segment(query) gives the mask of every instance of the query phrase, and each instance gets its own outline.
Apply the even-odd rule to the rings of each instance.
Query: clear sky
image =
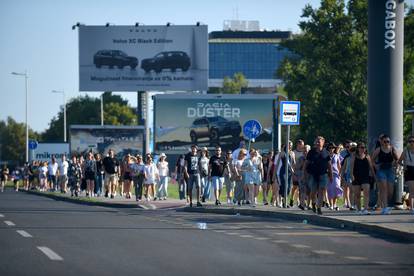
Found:
[[[0,7],[0,120],[5,120],[9,115],[19,122],[25,121],[25,101],[24,78],[12,75],[11,72],[22,72],[26,70],[29,77],[29,126],[36,131],[42,131],[47,128],[52,118],[56,116],[62,104],[62,95],[51,93],[52,90],[65,90],[68,100],[80,94],[78,86],[78,38],[77,31],[72,31],[71,26],[77,22],[89,25],[103,25],[108,22],[117,25],[134,25],[136,21],[149,25],[163,25],[169,22],[179,25],[194,24],[198,21],[208,25],[208,32],[222,30],[223,21],[231,19],[250,20],[259,20],[262,28],[284,30],[299,31],[298,24],[303,7],[308,3],[315,7],[319,6],[320,0],[213,0],[204,1],[188,0],[159,0],[153,1],[127,0],[0,0]],[[136,106],[136,93],[125,93],[119,93],[128,100],[132,106]],[[98,92],[89,92],[90,96],[100,96]],[[405,2],[412,4],[414,0],[409,0]]]

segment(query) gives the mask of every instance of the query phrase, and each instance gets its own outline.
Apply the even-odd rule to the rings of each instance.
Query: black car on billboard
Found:
[[[180,51],[168,51],[164,52],[161,52],[154,56],[153,58],[143,59],[141,63],[141,67],[147,74],[152,70],[159,73],[164,69],[169,69],[174,72],[178,69],[180,69],[184,72],[188,70],[191,64],[191,60],[187,53]]]
[[[190,137],[192,143],[196,143],[198,139],[203,138],[208,138],[212,141],[218,141],[221,137],[230,135],[234,137],[239,137],[241,132],[241,126],[239,121],[233,120],[230,121],[220,116],[215,116],[213,117],[201,117],[195,120],[194,121],[190,128]]]
[[[118,50],[99,50],[94,56],[94,64],[96,68],[100,68],[103,66],[109,66],[109,68],[113,68],[115,66],[121,69],[122,69],[127,66],[130,66],[131,70],[136,68],[138,64],[138,60],[137,58],[132,56],[128,56],[125,52]]]

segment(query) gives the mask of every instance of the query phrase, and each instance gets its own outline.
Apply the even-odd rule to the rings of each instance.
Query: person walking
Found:
[[[254,191],[253,206],[256,206],[258,203],[258,197],[260,189],[262,184],[263,174],[263,169],[262,158],[258,151],[256,149],[252,149],[250,153],[250,157],[253,167],[253,169],[251,175],[253,181],[254,187]]]
[[[39,175],[40,191],[44,192],[45,191],[46,191],[48,186],[47,181],[48,165],[46,161],[44,161],[39,169]]]
[[[352,142],[351,140],[346,140],[344,143],[344,149],[340,152],[341,168],[341,185],[343,190],[344,198],[344,208],[348,208],[353,209],[353,205],[354,205],[351,199],[352,179],[350,170],[351,166],[351,157],[355,150],[354,147],[351,146]]]
[[[392,208],[387,206],[392,200],[394,192],[395,180],[395,174],[393,170],[393,166],[399,159],[396,149],[392,146],[390,138],[388,135],[383,135],[380,141],[381,144],[380,147],[375,150],[371,158],[378,164],[378,168],[376,176],[379,187],[380,202],[382,209],[381,214],[389,214]]]
[[[298,160],[303,157],[304,153],[304,149],[305,145],[303,140],[299,139],[296,143],[296,147],[293,151],[295,158],[295,163],[294,172],[292,176],[292,181],[291,198],[289,203],[290,207],[293,207],[295,200],[297,203],[297,205],[300,205],[299,194],[299,184],[301,177],[300,173],[301,171],[297,169]]]
[[[269,204],[268,201],[268,195],[271,189],[272,185],[271,181],[268,180],[272,179],[270,177],[271,172],[270,171],[272,168],[271,164],[273,161],[274,152],[272,151],[271,151],[267,154],[263,155],[262,161],[263,173],[262,189],[263,193],[263,203],[265,206]]]
[[[226,189],[227,204],[235,204],[236,202],[233,197],[234,196],[235,182],[236,181],[235,176],[236,176],[235,171],[235,165],[232,159],[232,152],[233,151],[229,150],[226,153],[226,161],[228,165],[224,173],[224,182]]]
[[[279,154],[278,160],[275,167],[279,169],[279,180],[280,186],[279,193],[282,198],[283,207],[284,206],[288,207],[288,199],[292,185],[292,177],[296,163],[295,162],[295,155],[292,149],[293,143],[289,140],[288,147],[288,158],[286,158],[286,146],[284,146]],[[288,166],[288,181],[289,182],[285,183],[286,179],[285,177],[286,173],[286,166]],[[288,196],[285,199],[285,193]]]
[[[409,203],[407,207],[411,212],[414,216],[414,136],[409,136],[408,139],[408,143],[401,155],[398,163],[404,167],[404,177],[405,183],[408,187],[409,197]]]
[[[102,158],[100,153],[96,153],[95,155],[96,169],[97,169],[95,187],[95,193],[98,197],[101,196],[103,187],[104,175],[104,170]]]
[[[4,188],[6,183],[7,183],[9,175],[9,170],[7,166],[5,165],[4,165],[1,172],[0,179],[0,188],[1,192],[4,192]]]
[[[59,173],[58,182],[60,187],[61,193],[66,193],[67,189],[68,175],[68,170],[69,164],[66,160],[66,156],[64,153],[61,158],[61,161],[59,165]]]
[[[235,181],[235,192],[234,197],[237,202],[238,206],[241,206],[243,202],[245,199],[244,184],[243,175],[244,174],[243,169],[243,165],[246,158],[246,153],[248,152],[244,149],[243,149],[239,151],[239,152],[237,160],[234,161],[234,165],[235,175],[234,177]]]
[[[211,183],[214,191],[215,201],[215,205],[221,205],[220,198],[224,183],[224,171],[228,166],[228,164],[226,160],[222,155],[222,150],[220,146],[216,146],[215,151],[215,155],[214,155],[210,158],[209,165],[209,178],[211,179]]]
[[[357,144],[357,148],[356,152],[352,157],[351,162],[351,166],[352,186],[354,202],[358,211],[360,212],[360,214],[366,215],[370,214],[368,210],[369,197],[370,193],[370,171],[372,176],[375,176],[375,172],[370,156],[368,155],[366,147],[364,143],[361,142]],[[364,209],[361,209],[361,188],[362,188],[364,200]]]
[[[337,203],[338,198],[343,196],[343,191],[341,187],[340,178],[340,172],[341,166],[340,157],[338,151],[337,152],[338,148],[335,144],[336,143],[329,143],[328,148],[329,154],[331,159],[332,175],[333,176],[332,181],[329,182],[327,187],[327,191],[329,203],[329,208],[332,210],[339,210],[339,206],[338,208]]]
[[[93,153],[91,151],[87,153],[87,155],[86,159],[84,163],[84,168],[86,183],[86,197],[93,196],[94,190],[95,181],[97,169],[96,164]]]
[[[118,161],[115,157],[115,154],[113,150],[109,148],[108,155],[103,160],[103,165],[105,173],[105,189],[106,187],[105,197],[111,196],[109,197],[113,198],[115,197],[117,186],[118,178],[118,174],[120,170]]]
[[[166,160],[167,157],[165,153],[161,153],[157,164],[157,168],[159,172],[159,178],[160,176],[159,184],[157,188],[157,193],[156,197],[160,200],[166,200],[168,196],[169,168],[168,163]]]
[[[144,184],[145,175],[144,170],[145,166],[143,162],[142,157],[141,155],[137,155],[135,161],[135,162],[130,165],[132,170],[133,183],[135,188],[135,193],[136,201],[139,202],[142,200],[143,182]]]
[[[144,193],[146,200],[147,201],[151,201],[155,196],[155,191],[154,186],[155,188],[155,183],[160,180],[159,172],[156,165],[153,163],[153,159],[151,155],[147,154],[146,158],[146,162],[144,168],[144,178],[145,176],[144,185]]]
[[[209,180],[208,174],[210,157],[209,156],[209,152],[206,146],[201,149],[201,154],[199,164],[200,168],[200,172],[201,190],[200,192],[202,197],[201,201],[204,202],[207,200],[210,200],[211,194],[211,183]]]
[[[307,178],[309,182],[309,186],[311,187],[312,211],[321,215],[322,215],[321,207],[322,207],[324,196],[328,182],[333,180],[331,160],[329,153],[324,147],[325,143],[325,139],[321,136],[317,136],[314,143],[314,148],[310,150],[307,155],[304,169],[305,173],[305,179]]]
[[[77,155],[73,155],[68,165],[68,183],[71,194],[71,196],[75,196],[78,197],[79,195],[81,178],[82,176],[82,169],[80,164],[76,156]]]
[[[132,170],[131,165],[136,162],[134,161],[135,157],[128,153],[125,157],[125,159],[123,165],[124,167],[122,171],[123,171],[123,183],[124,187],[123,191],[126,199],[131,199],[132,195],[131,191],[132,181],[133,180],[132,175]]]
[[[184,172],[185,176],[188,180],[187,187],[188,185],[187,195],[189,198],[189,203],[191,208],[193,205],[193,188],[195,187],[196,191],[197,203],[197,207],[201,207],[202,205],[200,202],[200,187],[201,189],[200,180],[199,155],[198,157],[197,153],[197,146],[192,144],[191,148],[191,152],[186,155],[185,160],[185,165]]]
[[[50,187],[49,186],[50,190],[54,191],[58,191],[57,175],[58,169],[58,163],[56,162],[56,158],[53,156],[52,155],[51,161],[48,165],[48,179]]]
[[[187,198],[186,193],[187,195],[187,183],[188,179],[186,179],[185,174],[185,155],[181,154],[177,160],[174,173],[176,180],[178,185],[179,199],[182,200]]]

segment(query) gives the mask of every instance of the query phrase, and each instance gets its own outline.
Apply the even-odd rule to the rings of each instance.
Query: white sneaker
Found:
[[[227,203],[229,206],[232,202],[230,199],[227,199]]]
[[[254,200],[254,204],[257,205],[257,198],[255,196]]]
[[[362,209],[364,210],[361,210],[360,214],[363,215],[370,215],[370,212],[366,209]]]

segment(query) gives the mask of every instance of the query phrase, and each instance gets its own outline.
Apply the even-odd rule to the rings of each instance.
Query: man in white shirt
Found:
[[[60,186],[61,192],[62,193],[66,193],[67,189],[68,175],[67,176],[68,171],[68,167],[69,165],[66,159],[66,155],[62,155],[62,160],[60,164],[59,165],[59,173],[58,182]]]
[[[56,179],[58,168],[58,162],[57,164],[56,159],[53,155],[52,160],[48,165],[48,178],[51,191],[52,190],[56,191],[58,190],[57,179]]]

